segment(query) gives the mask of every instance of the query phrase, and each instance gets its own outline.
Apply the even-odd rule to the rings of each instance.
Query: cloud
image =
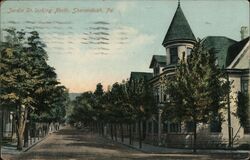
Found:
[[[116,10],[121,13],[127,12],[128,11],[137,5],[136,4],[135,2],[121,1],[119,3],[118,1],[115,7],[115,11]]]
[[[135,51],[139,48],[143,48],[144,46],[154,42],[155,36],[140,32],[138,29],[128,26],[123,26],[113,30],[112,31],[110,34],[110,49],[113,53],[114,54],[127,54],[129,50],[129,52],[132,52],[134,49]]]
[[[89,90],[93,90],[98,82],[103,83],[104,87],[117,81],[127,78],[124,68],[121,64],[130,64],[131,58],[133,55],[129,53],[138,53],[140,49],[153,43],[156,36],[145,33],[140,32],[138,29],[130,26],[123,25],[118,27],[113,27],[110,29],[107,42],[109,44],[84,44],[80,42],[86,42],[89,40],[88,35],[84,35],[83,33],[75,34],[63,34],[59,35],[51,34],[43,35],[42,37],[47,45],[46,49],[49,55],[49,64],[55,67],[60,81],[73,92],[77,92]],[[56,36],[56,39],[52,38]]]
[[[97,63],[100,61],[106,60],[111,61],[122,58],[126,58],[128,55],[128,53],[136,53],[140,49],[145,47],[145,46],[153,43],[155,39],[155,36],[146,33],[142,33],[137,29],[133,27],[124,25],[110,30],[107,42],[105,44],[95,41],[95,43],[89,43],[88,37],[83,39],[84,34],[78,34],[70,35],[64,34],[60,35],[56,35],[56,40],[54,34],[46,35],[42,37],[47,45],[46,49],[50,57],[51,61],[57,61],[58,57],[74,64],[81,64],[93,62],[93,63]],[[57,63],[63,63],[61,62],[54,62]]]

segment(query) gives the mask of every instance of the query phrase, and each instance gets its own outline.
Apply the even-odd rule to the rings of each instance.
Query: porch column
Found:
[[[154,119],[152,119],[151,122],[151,136],[153,142],[154,139]]]
[[[161,117],[162,111],[163,113],[162,109],[159,109],[158,112],[158,145],[161,146],[162,145],[161,140],[161,128],[162,130],[161,123],[162,125]]]

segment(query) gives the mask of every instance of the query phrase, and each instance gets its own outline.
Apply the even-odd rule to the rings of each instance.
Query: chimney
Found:
[[[241,40],[242,40],[248,37],[249,36],[248,33],[248,28],[246,26],[242,26],[241,29],[240,34],[241,32]]]

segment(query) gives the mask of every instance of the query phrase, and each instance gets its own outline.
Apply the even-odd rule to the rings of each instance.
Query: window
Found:
[[[246,126],[244,128],[244,134],[250,134],[250,119],[248,119]]]
[[[148,124],[148,131],[151,132],[152,128],[152,121],[149,121]]]
[[[248,80],[242,80],[242,87],[241,85],[242,91],[244,94],[248,94]]]
[[[221,132],[221,120],[218,116],[214,116],[210,123],[210,132]]]
[[[163,100],[165,103],[167,99],[167,95],[165,93],[163,96]]]
[[[246,94],[244,95],[249,95],[248,90],[249,84],[248,80],[242,80],[241,83],[241,89],[242,93]],[[246,134],[250,134],[250,118],[248,118],[246,125],[244,128],[244,133]],[[250,111],[250,108],[248,108],[248,111]]]
[[[159,93],[159,88],[155,88],[155,92],[154,90],[155,94],[154,92],[155,95],[155,99],[156,103],[159,103],[160,98]]]
[[[178,54],[177,47],[173,47],[175,48],[170,48],[170,64],[176,64],[178,61]]]
[[[170,123],[170,132],[181,132],[181,124],[179,123]]]
[[[156,98],[156,102],[159,103],[160,99],[159,95],[157,93]]]
[[[187,48],[187,56],[190,56],[191,54],[192,48]]]
[[[163,124],[163,131],[164,133],[168,133],[168,123],[169,125],[168,121],[165,121]]]
[[[159,66],[156,66],[154,69],[154,74],[157,75],[160,73],[160,69]]]
[[[190,121],[191,122],[187,122],[186,125],[187,132],[193,132],[194,128],[194,123]]]
[[[215,62],[215,66],[218,66],[219,65],[218,58],[216,58]]]

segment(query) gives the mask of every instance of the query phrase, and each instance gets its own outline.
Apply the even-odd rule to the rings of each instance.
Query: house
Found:
[[[237,146],[246,143],[250,144],[250,105],[249,108],[249,113],[248,126],[244,127],[240,126],[239,120],[235,115],[237,108],[237,94],[239,91],[249,94],[249,66],[250,62],[249,47],[249,38],[246,27],[241,27],[241,36],[242,40],[238,42],[230,38],[221,36],[209,36],[202,39],[202,44],[208,49],[215,49],[216,63],[220,68],[225,70],[228,76],[228,80],[232,83],[232,88],[229,96],[227,108],[223,113],[226,121],[212,121],[208,124],[198,124],[198,131],[197,140],[199,147],[226,147],[230,142]],[[158,103],[158,115],[155,115],[148,124],[157,122],[156,127],[157,125],[156,134],[153,130],[150,135],[154,134],[159,138],[153,138],[154,141],[158,141],[158,145],[163,145],[171,147],[192,147],[192,126],[187,123],[175,123],[167,121],[162,122],[162,108],[169,99],[168,95],[164,91],[164,76],[172,76],[179,59],[185,59],[189,56],[193,47],[196,42],[196,39],[188,22],[181,8],[180,2],[178,2],[178,6],[164,39],[162,44],[165,49],[165,55],[153,55],[151,60],[150,67],[153,71],[153,76],[148,82],[153,86],[154,94]],[[182,52],[186,53],[184,57]],[[148,139],[153,140],[149,136]]]
[[[143,80],[141,79],[145,80],[149,80],[152,79],[153,75],[152,73],[146,72],[131,72],[130,77],[130,81],[135,80]]]
[[[1,117],[0,122],[1,130],[0,128],[2,138],[4,139],[2,140],[12,140],[15,136],[16,131],[14,119],[14,112],[11,111],[6,109],[1,109],[0,112]]]

